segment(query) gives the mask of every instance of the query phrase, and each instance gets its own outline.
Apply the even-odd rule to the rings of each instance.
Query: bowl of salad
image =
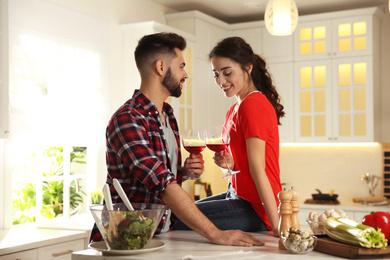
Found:
[[[135,211],[128,211],[124,203],[113,204],[113,210],[108,210],[105,205],[100,204],[91,206],[90,210],[99,230],[103,237],[108,250],[138,250],[146,247],[153,236],[157,228],[166,209],[166,205],[147,203],[131,203]]]

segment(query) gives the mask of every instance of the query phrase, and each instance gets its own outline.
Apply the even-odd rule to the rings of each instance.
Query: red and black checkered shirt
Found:
[[[108,171],[107,182],[109,184],[113,203],[121,203],[122,201],[116,192],[111,181],[115,178],[118,179],[131,202],[153,203],[164,204],[162,200],[164,190],[170,183],[177,183],[181,185],[182,178],[181,171],[181,156],[180,149],[178,149],[178,168],[177,178],[171,171],[168,149],[168,145],[159,119],[159,113],[155,105],[145,96],[139,90],[135,90],[133,97],[118,109],[111,118],[108,124],[106,132],[106,162]],[[179,148],[180,146],[180,140],[178,126],[171,107],[168,103],[164,103],[163,109],[168,116],[169,122],[175,136]],[[95,242],[103,239],[95,224],[91,234],[90,242]],[[157,228],[156,233],[160,233],[166,221],[165,215]],[[171,219],[172,225],[176,217],[172,214]]]

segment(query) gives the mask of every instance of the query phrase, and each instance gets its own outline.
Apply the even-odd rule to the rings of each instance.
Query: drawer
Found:
[[[49,246],[38,248],[38,259],[51,260],[71,260],[71,255],[72,253],[77,251],[84,250],[84,239],[80,239],[72,241],[56,244]]]
[[[0,255],[0,260],[38,260],[38,250],[36,249],[31,249],[33,250],[28,250],[16,253],[9,254],[1,256]]]

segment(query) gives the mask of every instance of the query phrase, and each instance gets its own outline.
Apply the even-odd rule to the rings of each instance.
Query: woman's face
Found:
[[[240,64],[236,62],[229,58],[223,57],[211,57],[211,65],[214,76],[215,81],[218,86],[224,91],[226,97],[231,97],[235,96],[243,98],[248,94],[249,85],[249,77],[248,72],[250,74],[253,65],[247,66],[249,71],[247,72],[242,69]]]

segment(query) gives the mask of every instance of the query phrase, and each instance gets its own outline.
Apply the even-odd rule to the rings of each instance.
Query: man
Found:
[[[120,181],[131,202],[139,202],[166,204],[170,210],[162,220],[156,232],[162,232],[170,230],[177,217],[192,229],[216,244],[245,246],[264,245],[261,241],[249,234],[238,230],[232,231],[222,231],[216,228],[198,209],[191,198],[181,187],[182,178],[192,172],[199,176],[203,173],[204,162],[201,154],[192,155],[185,160],[184,167],[181,167],[180,139],[177,123],[171,106],[164,101],[170,96],[179,97],[182,91],[183,85],[188,76],[185,70],[185,63],[182,51],[186,46],[186,41],[179,35],[172,33],[159,33],[145,36],[140,40],[135,51],[135,61],[141,77],[141,84],[140,89],[135,91],[132,98],[119,108],[112,117],[108,125],[106,133],[106,144],[107,148],[106,157],[108,172],[107,182],[110,186],[113,202],[122,202],[113,187],[112,181],[115,177]],[[91,236],[91,241],[102,240],[99,231],[94,227]]]

